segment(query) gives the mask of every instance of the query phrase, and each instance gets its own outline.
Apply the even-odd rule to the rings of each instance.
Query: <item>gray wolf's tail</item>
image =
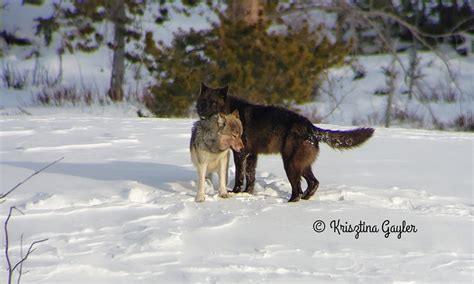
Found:
[[[316,140],[327,144],[332,148],[341,150],[354,148],[360,146],[372,136],[375,130],[372,128],[359,128],[351,130],[340,131],[334,130],[328,130],[314,127],[313,135]]]

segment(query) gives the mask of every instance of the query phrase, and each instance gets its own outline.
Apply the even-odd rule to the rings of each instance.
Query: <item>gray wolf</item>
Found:
[[[244,131],[242,137],[244,144],[244,150],[234,154],[234,160],[236,168],[235,185],[233,189],[234,193],[241,192],[245,176],[246,182],[245,192],[253,194],[255,181],[255,174],[258,154],[264,154],[281,153],[285,170],[292,188],[292,192],[289,201],[294,203],[302,198],[306,200],[313,196],[319,186],[319,182],[313,174],[311,166],[319,153],[319,142],[323,142],[335,149],[349,149],[360,146],[374,134],[374,128],[361,128],[345,131],[337,131],[322,129],[315,126],[305,117],[287,109],[280,107],[254,104],[243,99],[228,95],[228,87],[218,88],[211,88],[202,83],[197,103],[197,111],[201,119],[205,119],[219,112],[228,113],[238,109]],[[307,189],[303,192],[301,188],[301,180],[302,176],[307,182]]]
[[[243,149],[243,142],[241,138],[243,130],[238,111],[228,114],[215,114],[206,119],[197,121],[193,126],[190,144],[191,159],[198,172],[198,188],[195,202],[203,202],[205,199],[205,179],[213,172],[217,172],[219,177],[219,196],[224,199],[229,197],[226,186],[227,184],[227,174],[230,152],[229,148],[238,153]]]

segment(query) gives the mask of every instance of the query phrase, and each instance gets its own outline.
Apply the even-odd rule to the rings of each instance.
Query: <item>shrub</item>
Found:
[[[318,78],[322,71],[334,65],[342,62],[347,53],[347,47],[338,44],[333,45],[317,31],[310,31],[306,26],[298,30],[289,29],[286,34],[268,33],[269,23],[252,26],[241,24],[234,24],[221,17],[221,23],[206,31],[178,32],[171,46],[166,46],[161,43],[156,46],[150,33],[146,36],[146,53],[154,58],[147,63],[148,68],[155,74],[156,84],[149,89],[154,98],[146,104],[156,116],[187,116],[190,107],[196,98],[199,82],[204,81],[213,86],[230,85],[232,93],[255,102],[288,106],[307,102],[313,99]]]
[[[47,87],[43,87],[41,90],[34,94],[33,100],[36,104],[41,105],[63,106],[68,105],[85,105],[89,106],[97,102],[101,105],[107,104],[107,99],[100,95],[100,92],[91,88],[78,88],[76,85],[70,86],[59,85],[51,88]]]
[[[22,90],[23,89],[27,86],[28,82],[29,73],[26,71],[22,72],[17,69],[10,64],[7,63],[2,66],[1,78],[2,78],[3,83],[6,88],[10,88]]]
[[[454,86],[454,83],[451,83],[449,80],[445,82],[443,81],[438,82],[433,86],[428,86],[426,90],[422,92],[419,96],[419,100],[423,102],[432,102],[439,103],[437,102],[450,103],[454,103],[458,101],[459,97],[458,92]]]
[[[358,62],[353,62],[350,66],[353,73],[353,81],[362,79],[366,77],[367,71],[365,67],[361,64]]]
[[[474,117],[472,113],[468,113],[466,114],[462,114],[457,117],[454,121],[453,123],[453,127],[459,130],[465,131],[474,132]]]

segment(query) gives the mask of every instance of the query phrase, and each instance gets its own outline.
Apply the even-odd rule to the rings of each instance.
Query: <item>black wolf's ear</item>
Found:
[[[238,119],[240,119],[239,111],[237,109],[233,111],[231,115],[232,115]]]
[[[224,87],[219,89],[219,94],[225,101],[227,98],[229,88],[228,84],[227,86]]]
[[[200,87],[200,94],[201,94],[206,90],[210,88],[202,81],[201,80]]]

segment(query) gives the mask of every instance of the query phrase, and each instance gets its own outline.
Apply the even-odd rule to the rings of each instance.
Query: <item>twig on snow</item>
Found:
[[[19,183],[7,192],[2,194],[0,194],[0,203],[2,203],[6,197],[10,194],[20,186],[30,179],[34,176],[45,170],[55,164],[64,159],[64,157],[61,157],[61,158],[55,161],[36,171],[32,174]]]

